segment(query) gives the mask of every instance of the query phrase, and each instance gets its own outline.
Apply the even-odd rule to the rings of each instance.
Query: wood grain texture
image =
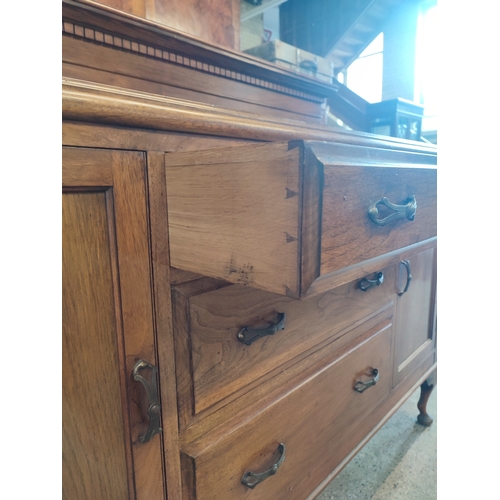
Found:
[[[130,53],[108,47],[80,41],[72,38],[63,37],[63,77],[76,78],[161,95],[197,101],[232,109],[292,119],[300,119],[318,124],[323,123],[324,109],[321,103],[315,103],[295,97],[250,85],[241,81],[222,78],[218,75],[205,73],[196,69],[160,59],[145,58],[142,54]]]
[[[435,370],[436,366],[433,362],[433,355],[426,358],[418,368],[413,372],[411,377],[406,378],[398,387],[391,392],[391,396],[376,408],[369,419],[360,422],[356,429],[356,434],[361,438],[358,444],[350,450],[345,458],[318,486],[311,494],[309,498],[313,499],[325,488],[357,454],[394,414],[415,391],[427,377],[431,373]],[[377,422],[375,426],[371,424]]]
[[[223,88],[218,90],[216,94],[206,93],[205,78],[188,78],[189,81],[198,82],[197,89],[185,88],[122,74],[103,69],[93,69],[85,66],[63,62],[63,75],[68,78],[93,81],[93,82],[111,84],[118,87],[128,88],[139,91],[192,101],[199,101],[205,104],[227,109],[236,112],[240,111],[280,119],[299,120],[312,124],[323,124],[323,119],[313,114],[309,115],[304,112],[292,112],[293,106],[283,109],[275,106],[280,104],[274,101],[274,106],[254,103],[249,101],[229,97]],[[176,66],[170,69],[173,75],[179,72]]]
[[[68,122],[64,121],[62,127],[63,136],[62,141],[64,146],[75,146],[91,148],[117,148],[130,150],[174,152],[195,151],[232,146],[242,146],[255,142],[221,137],[200,136],[196,135],[138,129],[132,129],[80,122]]]
[[[376,313],[354,328],[350,325],[337,335],[333,341],[327,339],[273,370],[266,376],[253,382],[248,386],[202,413],[193,417],[187,426],[180,431],[181,445],[181,450],[191,456],[196,456],[222,439],[227,435],[235,431],[260,414],[264,409],[294,392],[296,388],[312,378],[321,370],[327,367],[336,359],[343,356],[351,350],[351,344],[356,341],[362,343],[366,333],[387,320],[391,322],[394,314],[393,305],[391,302],[387,307]]]
[[[354,129],[367,130],[366,115],[369,104],[349,89],[335,81],[327,84],[308,77],[299,77],[289,71],[282,70],[275,64],[232,50],[225,50],[219,45],[214,45],[192,36],[147,20],[102,5],[98,3],[82,0],[76,3],[70,0],[63,0],[64,32],[93,40],[89,33],[95,32],[101,35],[95,41],[102,43],[102,39],[109,39],[109,44],[122,48],[129,47],[131,42],[144,47],[146,56],[155,56],[156,51],[172,51],[172,55],[188,61],[187,65],[201,65],[207,67],[206,71],[219,72],[224,76],[237,81],[241,80],[265,88],[271,87],[279,92],[291,92],[310,100],[321,101],[332,108],[333,113]],[[145,10],[153,12],[157,1],[148,0]],[[236,9],[233,9],[234,25],[238,24]],[[72,29],[68,26],[76,22],[79,26]],[[105,0],[113,3],[120,0]]]
[[[232,49],[239,50],[239,20],[240,4],[239,0],[205,0],[201,3],[197,0],[177,0],[166,2],[159,0],[150,1],[154,6],[153,14],[148,13],[148,18],[154,21],[195,36],[202,40]]]
[[[176,287],[176,294],[182,295],[183,300],[177,299],[173,307],[186,309],[178,312],[179,321],[175,323],[176,335],[187,339],[186,351],[179,356],[191,359],[191,366],[187,365],[183,371],[186,379],[186,371],[191,369],[191,375],[179,389],[181,399],[189,403],[194,397],[194,406],[186,403],[180,417],[183,422],[188,423],[192,415],[199,413],[237,391],[258,381],[275,369],[326,340],[333,341],[350,326],[354,327],[393,303],[395,271],[393,267],[384,271],[384,285],[366,292],[359,290],[357,281],[331,291],[315,298],[298,303],[292,299],[238,285],[214,289],[218,282],[211,286],[212,280],[200,280],[197,288],[192,284]],[[243,327],[264,328],[276,322],[280,313],[286,314],[285,329],[272,336],[261,338],[248,347],[237,340],[236,335]]]
[[[431,238],[422,242],[378,256],[363,262],[357,265],[352,266],[320,276],[311,286],[307,291],[303,298],[308,298],[332,289],[350,282],[354,279],[377,272],[381,269],[394,264],[398,264],[401,260],[406,259],[422,251],[436,247],[437,242],[437,238]]]
[[[167,203],[165,184],[164,154],[160,152],[149,152],[147,157],[148,169],[148,187],[151,234],[151,249],[153,265],[153,288],[155,300],[155,318],[157,333],[158,364],[161,368],[161,400],[167,403],[162,406],[162,422],[164,447],[163,452],[167,491],[168,498],[181,498],[181,470],[179,452],[177,413],[176,378],[171,308],[169,252],[168,247],[168,230]]]
[[[437,217],[436,168],[415,168],[387,165],[368,167],[343,165],[338,167],[325,164],[322,221],[321,260],[321,273],[326,274],[332,271],[339,270],[392,251],[403,248],[436,236],[437,232]],[[368,218],[368,207],[385,196],[395,204],[404,204],[405,200],[412,195],[416,197],[418,207],[414,221],[400,219],[383,227],[377,226]],[[383,217],[392,212],[387,210]]]
[[[95,3],[105,5],[124,12],[135,15],[140,17],[147,18],[146,13],[146,6],[148,2],[147,0],[94,0]]]
[[[133,491],[129,492],[126,443],[123,438],[125,432],[122,414],[122,394],[114,301],[105,193],[71,193],[63,195],[63,335],[63,388],[63,443],[62,494],[65,499],[85,500],[89,498],[116,499],[133,497]]]
[[[307,383],[300,386],[287,397],[272,405],[233,434],[195,457],[196,467],[196,500],[217,500],[246,498],[249,490],[239,482],[242,476],[248,470],[261,471],[271,466],[276,460],[275,452],[280,441],[286,445],[286,459],[276,474],[254,489],[251,496],[257,499],[304,499],[315,487],[318,481],[344,458],[345,449],[339,443],[347,442],[354,447],[351,422],[364,420],[374,406],[388,396],[390,391],[390,359],[384,354],[391,348],[392,325],[386,322],[371,331],[369,339],[351,350],[349,355],[340,358],[321,371]],[[367,378],[367,372],[374,367],[378,367],[381,375],[379,382],[361,395],[352,389],[356,381]]]
[[[63,149],[62,156],[62,180],[63,186],[70,187],[88,186],[89,187],[109,187],[113,185],[112,158],[112,153],[109,151],[86,149]]]
[[[172,310],[175,348],[176,370],[176,378],[178,398],[179,427],[184,427],[190,419],[193,414],[193,409],[194,393],[192,381],[192,360],[191,353],[192,349],[189,331],[189,325],[190,321],[189,317],[188,298],[192,294],[215,290],[219,287],[227,286],[230,284],[209,278],[203,278],[199,280],[186,282],[182,287],[172,287]]]
[[[321,234],[321,215],[323,180],[323,166],[318,160],[310,148],[304,148],[302,141],[290,141],[289,148],[295,147],[300,148],[300,158],[302,163],[303,181],[303,198],[300,227],[302,236],[301,255],[301,266],[300,270],[301,280],[300,288],[302,294],[306,293],[314,282],[321,275],[321,254],[320,250]]]
[[[412,277],[409,287],[406,293],[398,297],[395,322],[396,328],[394,379],[395,386],[405,377],[435,348],[435,314],[436,264],[437,252],[436,248],[431,248],[408,259]],[[398,268],[397,288],[398,294],[404,290],[407,278],[406,268],[400,264]]]
[[[304,147],[310,148],[319,161],[325,165],[332,166],[379,166],[384,165],[415,168],[428,166],[433,167],[436,165],[436,151],[428,148],[422,148],[419,143],[413,142],[414,147],[410,146],[411,142],[407,140],[408,144],[397,146],[389,140],[384,145],[378,142],[354,143],[356,142],[349,143],[340,140],[329,143],[324,141],[304,141]],[[356,146],[360,145],[366,146],[366,149],[357,147]]]
[[[62,109],[64,119],[167,131],[184,132],[207,135],[266,141],[288,141],[294,139],[335,142],[341,144],[351,144],[369,147],[422,153],[436,156],[436,146],[387,137],[383,139],[369,134],[351,131],[347,132],[330,128],[308,124],[295,120],[276,119],[266,116],[259,116],[251,113],[237,112],[204,104],[128,90],[106,85],[65,78],[63,82]]]
[[[298,260],[299,256],[300,176],[296,150],[287,151],[287,144],[277,146],[261,145],[240,149],[212,150],[196,153],[166,154],[165,158],[169,217],[169,235],[172,266],[235,283],[241,283],[291,296],[299,296]]]
[[[193,36],[145,19],[140,18],[93,2],[81,0],[77,3],[69,0],[63,0],[63,33],[77,36],[89,41],[114,46],[122,50],[131,50],[148,56],[173,61],[208,73],[219,74],[236,82],[242,81],[250,85],[266,89],[271,89],[281,94],[290,94],[302,99],[320,103],[323,107],[323,123],[326,123],[326,112],[328,105],[347,125],[356,130],[367,130],[366,115],[369,104],[346,87],[334,81],[326,83],[282,69],[275,64],[238,51],[224,49],[219,45],[214,45]],[[153,0],[147,2],[146,10],[153,12],[157,3]],[[237,27],[239,23],[237,11],[233,9],[233,25]]]
[[[197,37],[203,40],[237,50],[239,46],[239,0],[211,0],[200,3],[195,0],[172,0],[167,3],[157,0],[95,0],[95,3],[102,4],[127,13],[135,15]]]
[[[322,244],[331,224],[343,225],[331,248],[351,229],[344,218],[325,217],[324,194],[331,198],[322,174],[326,169],[379,168],[424,171],[435,164],[436,147],[397,139],[337,131],[319,124],[328,102],[341,112],[353,110],[357,122],[364,102],[346,105],[349,96],[339,89],[285,72],[269,64],[159,25],[153,16],[169,16],[169,7],[155,0],[101,0],[133,15],[63,0],[63,142],[75,148],[63,153],[63,180],[68,187],[67,196],[85,196],[83,205],[99,220],[77,221],[72,230],[84,224],[93,244],[105,234],[109,241],[99,244],[99,263],[107,262],[107,269],[99,278],[100,297],[93,297],[92,287],[72,285],[74,294],[83,293],[93,301],[89,322],[105,317],[104,350],[118,353],[105,373],[105,414],[113,413],[121,424],[105,437],[121,439],[121,445],[103,441],[112,458],[85,483],[84,498],[193,499],[255,498],[302,500],[334,476],[428,372],[435,361],[435,335],[423,327],[435,322],[435,275],[429,283],[427,269],[435,256],[436,233],[413,232],[413,244],[389,236],[366,255],[357,240],[352,263],[340,268],[320,268]],[[258,262],[275,259],[278,278],[289,279],[283,269],[294,268],[297,302],[280,289],[280,295],[239,284],[207,278],[196,272],[171,267],[168,232],[170,203],[164,158],[174,170],[193,170],[183,209],[189,210],[205,197],[218,209],[227,204],[213,226],[205,225],[205,241],[195,231],[204,215],[193,214],[185,229],[192,239],[185,251],[200,251],[215,238],[219,221],[227,217],[240,234],[228,255],[213,249],[202,262],[220,259],[232,261],[239,250],[259,252]],[[131,368],[139,356],[158,365],[164,434],[143,445],[137,440],[147,427],[147,406],[143,387],[131,379]],[[282,304],[287,314],[286,330],[247,346],[231,343],[239,327],[269,324]],[[239,484],[243,471],[262,471],[274,462],[277,442],[291,439],[283,467],[252,492]],[[296,234],[286,230],[288,245],[298,244],[291,255],[258,240],[262,231],[277,235],[279,228],[266,224],[269,215],[297,228]],[[346,390],[367,368],[356,368],[357,361],[380,364],[385,378],[362,395]],[[397,261],[405,257],[415,262],[415,287],[397,301]],[[389,267],[384,285],[364,293],[355,289],[357,279]],[[107,426],[90,400],[91,423],[79,424],[77,415],[71,425],[85,429]],[[259,210],[240,225],[236,221],[249,196],[257,199]],[[73,462],[70,497],[81,487],[80,474],[89,469]],[[289,140],[314,140],[294,146],[293,187],[289,186]],[[283,198],[269,196],[268,187],[276,183],[275,176],[289,189]],[[173,20],[177,8],[189,17],[194,0],[176,1],[170,10]],[[281,152],[262,166],[262,145]],[[82,372],[68,377],[92,379],[83,372],[96,370],[83,355]],[[229,167],[215,178],[213,194],[206,181],[222,163]],[[293,221],[279,210],[287,202],[297,203]],[[355,178],[358,185],[373,185],[368,175]],[[95,492],[105,472],[103,495]],[[70,450],[80,451],[73,432]],[[238,198],[224,198],[230,190],[241,194]],[[254,172],[243,165],[247,161],[258,166]],[[87,251],[85,246],[73,245],[75,252]],[[266,144],[281,140],[287,147]],[[74,77],[112,85],[78,81]],[[241,168],[249,172],[230,177]]]
[[[113,165],[114,183],[114,199],[116,219],[122,223],[116,225],[116,233],[118,252],[118,264],[121,269],[127,269],[127,273],[120,273],[121,304],[124,321],[124,333],[126,356],[126,370],[131,382],[130,393],[131,403],[129,407],[131,416],[134,457],[136,492],[138,498],[163,498],[164,492],[162,462],[161,439],[152,440],[148,443],[140,443],[139,437],[147,431],[149,419],[147,412],[148,405],[147,396],[141,384],[132,380],[131,376],[134,365],[139,359],[156,360],[153,315],[149,239],[149,230],[146,201],[145,170],[145,159],[143,153],[135,152],[116,153]]]
[[[243,82],[262,89],[271,89],[281,94],[288,94],[321,104],[326,107],[326,97],[335,95],[340,91],[339,86],[333,83],[328,84],[284,70],[270,62],[250,56],[242,52],[226,49],[169,27],[85,0],[63,0],[63,34],[77,37],[82,41],[95,42],[157,59],[171,61],[184,66],[191,67],[208,74],[220,75],[235,82]],[[148,0],[148,7],[154,9],[154,0]],[[350,99],[355,95],[345,87],[343,90],[351,94]],[[239,20],[235,19],[235,24],[239,24]],[[235,8],[232,15],[236,15]]]
[[[435,156],[411,152],[399,152],[330,143],[292,141],[288,143],[257,144],[246,147],[167,155],[166,160],[170,217],[170,233],[172,265],[181,269],[298,298],[304,295],[319,276],[356,269],[351,279],[359,278],[362,264],[436,237],[437,230],[436,207],[436,168],[432,166]],[[386,195],[392,202],[402,204],[411,194],[417,198],[418,211],[414,221],[400,219],[384,227],[377,226],[368,217],[369,206]],[[296,213],[289,213],[289,197],[295,202]],[[280,246],[278,238],[284,233],[287,239]],[[242,241],[253,241],[254,245],[241,245]],[[298,261],[289,254],[291,247]]]
[[[144,498],[164,498],[161,445],[159,438],[143,444],[139,442],[139,436],[145,433],[148,427],[147,398],[144,388],[132,379],[132,369],[138,359],[145,359],[155,363],[154,335],[149,245],[149,232],[146,205],[145,178],[145,163],[143,153],[72,148],[65,148],[63,156],[63,172],[68,169],[71,186],[77,186],[79,190],[88,189],[95,190],[99,183],[95,176],[101,170],[101,190],[106,191],[105,215],[111,250],[99,257],[111,262],[111,273],[106,279],[106,285],[112,289],[119,363],[113,367],[125,390],[119,415],[126,425],[122,433],[129,470],[129,493],[138,500]],[[88,179],[88,171],[92,171],[94,176],[90,186],[84,186]],[[111,168],[113,184],[110,189],[106,186],[109,176]],[[118,448],[112,452],[123,456],[123,451]],[[94,484],[98,491],[100,483],[97,479]],[[101,309],[96,305],[96,315]],[[85,390],[89,395],[93,390]]]

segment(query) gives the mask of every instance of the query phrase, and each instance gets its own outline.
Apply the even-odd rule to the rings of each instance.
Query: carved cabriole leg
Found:
[[[429,426],[433,423],[433,419],[427,414],[426,409],[428,400],[436,384],[437,380],[437,374],[435,371],[421,386],[421,394],[417,406],[420,413],[417,418],[418,423],[425,426]]]

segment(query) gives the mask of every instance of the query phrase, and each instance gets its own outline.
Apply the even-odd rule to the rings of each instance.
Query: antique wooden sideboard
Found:
[[[339,115],[357,111],[343,89],[288,72],[270,64],[104,7],[63,1],[63,155],[63,497],[69,499],[269,500],[314,498],[418,387],[422,387],[418,419],[424,426],[433,422],[426,412],[426,401],[436,380],[436,148],[430,145],[325,126],[329,105]]]

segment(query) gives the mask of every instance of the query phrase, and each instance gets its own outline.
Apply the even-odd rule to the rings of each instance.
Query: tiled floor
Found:
[[[437,387],[431,395],[427,407],[427,412],[434,420],[433,424],[426,428],[416,423],[417,403],[420,393],[419,388],[315,500],[435,500],[437,496]]]

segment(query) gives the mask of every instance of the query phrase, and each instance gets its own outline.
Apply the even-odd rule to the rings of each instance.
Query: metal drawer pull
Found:
[[[285,326],[285,313],[280,313],[278,323],[269,327],[261,329],[253,329],[246,327],[242,328],[237,335],[237,339],[241,342],[247,345],[251,345],[254,341],[260,338],[265,336],[274,335],[277,331],[284,330]]]
[[[401,296],[408,291],[412,277],[410,268],[410,264],[408,260],[404,260],[400,262],[400,266],[402,265],[406,268],[407,276],[406,286],[402,292],[398,292],[398,295]]]
[[[162,432],[160,425],[160,416],[161,406],[159,400],[157,386],[157,368],[146,361],[141,359],[135,365],[132,373],[134,380],[141,382],[147,393],[148,401],[149,428],[145,435],[139,437],[139,442],[144,443],[150,441],[153,436]],[[139,374],[139,370],[144,369],[148,367],[151,371],[151,383],[148,383],[146,379]]]
[[[384,277],[383,272],[379,272],[375,274],[375,279],[372,279],[364,278],[358,282],[358,288],[365,292],[371,288],[375,286],[378,286],[382,284],[384,280]]]
[[[374,386],[379,379],[379,373],[378,369],[374,368],[372,370],[372,374],[373,378],[369,381],[368,382],[364,382],[358,381],[354,386],[354,390],[361,393],[365,391],[368,387]]]
[[[372,222],[380,226],[384,226],[393,221],[401,218],[405,218],[411,221],[413,221],[415,217],[417,206],[416,199],[413,195],[407,198],[404,205],[397,205],[392,203],[385,197],[377,201],[370,206],[368,210],[368,215]],[[391,209],[395,212],[382,219],[378,218],[379,213],[377,205],[382,204]]]
[[[281,442],[278,447],[278,451],[281,455],[277,462],[268,470],[261,473],[247,472],[242,476],[241,483],[248,487],[252,489],[260,483],[269,477],[276,474],[277,470],[285,460],[285,445]]]

